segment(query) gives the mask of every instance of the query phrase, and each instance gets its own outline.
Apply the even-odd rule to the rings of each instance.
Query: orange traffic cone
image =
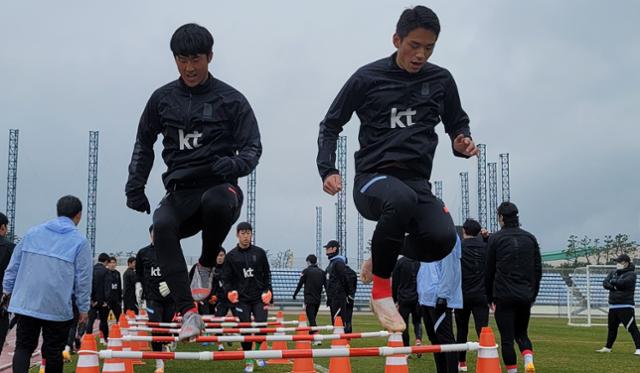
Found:
[[[350,361],[349,357],[331,357],[330,360],[329,369],[329,373],[351,373],[351,368]],[[337,334],[344,334],[344,326],[341,317],[337,316],[335,320],[334,333]],[[346,339],[336,339],[332,341],[331,348],[347,348],[349,347],[348,343]]]
[[[99,373],[99,359],[97,354],[85,351],[97,351],[97,346],[95,338],[93,334],[85,334],[82,339],[80,349],[78,353],[78,357],[76,369],[76,373]]]
[[[272,343],[272,350],[281,350],[283,351],[288,349],[287,342],[285,341],[276,341]],[[281,364],[291,364],[291,361],[287,359],[268,359],[266,363],[270,365]],[[276,321],[282,323],[284,319],[282,311],[278,311]],[[273,335],[283,335],[286,333],[276,333]]]
[[[295,358],[294,361],[293,368],[291,373],[317,373],[314,367],[313,358]],[[296,349],[311,349],[311,345],[310,341],[296,341]],[[304,312],[302,312],[299,317],[299,327],[307,327],[307,323],[306,316]],[[304,335],[309,333],[304,331],[300,331],[295,334],[300,334]]]
[[[392,355],[387,357],[386,358],[385,369],[385,373],[409,373],[407,362],[407,355]],[[402,334],[398,332],[390,335],[388,341],[388,347],[403,347]]]
[[[135,335],[135,333],[127,330],[129,328],[128,317],[125,317],[124,314],[121,314],[119,320],[119,326],[123,336],[130,335]],[[133,372],[133,365],[144,365],[145,363],[138,359],[126,359],[125,362],[127,372]],[[135,351],[135,341],[123,341],[122,348],[123,351]],[[134,315],[133,311],[126,311]]]
[[[476,370],[477,373],[501,373],[499,354],[498,353],[498,347],[496,343],[494,335],[490,327],[483,327],[481,331]]]
[[[102,372],[117,373],[127,373],[125,363],[123,359],[119,358],[111,358],[104,361]],[[110,337],[108,341],[107,349],[114,351],[122,351],[122,343],[120,330],[118,325],[114,324],[110,331]]]

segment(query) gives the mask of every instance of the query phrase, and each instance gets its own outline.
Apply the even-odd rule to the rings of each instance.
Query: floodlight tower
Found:
[[[322,256],[322,207],[316,205],[316,255],[318,262],[318,266],[322,266],[321,260]]]
[[[489,217],[489,229],[492,233],[498,230],[497,215],[497,166],[496,162],[488,162],[489,184],[489,209],[488,213]]]
[[[88,187],[87,210],[87,231],[86,235],[90,245],[92,254],[95,258],[96,226],[97,200],[98,162],[99,131],[89,131],[89,147],[88,170]]]
[[[468,219],[469,215],[469,191],[468,172],[460,172],[461,188],[462,208],[462,212],[461,216],[462,220],[461,224]]]
[[[361,268],[362,264],[364,260],[364,230],[363,217],[358,213],[357,224],[357,268]]]
[[[478,144],[479,153],[478,160],[478,215],[480,224],[483,228],[487,228],[487,200],[486,165],[486,144]]]
[[[256,233],[256,168],[247,176],[247,222],[251,224],[252,228],[252,243],[255,243]]]
[[[436,181],[434,182],[435,186],[435,194],[438,199],[442,200],[443,198],[443,182],[441,181]]]
[[[347,136],[340,136],[338,140],[337,153],[338,170],[342,180],[342,188],[340,192],[338,192],[338,230],[337,239],[341,246],[341,254],[346,257],[348,256],[347,245],[347,211],[346,207],[347,195]]]
[[[15,212],[17,185],[18,149],[19,129],[10,129],[9,132],[8,167],[7,178],[7,188],[6,211],[8,222],[8,226],[7,239],[13,243],[15,236]]]
[[[509,157],[509,153],[500,154],[501,165],[502,193],[502,202],[510,201],[510,174]]]

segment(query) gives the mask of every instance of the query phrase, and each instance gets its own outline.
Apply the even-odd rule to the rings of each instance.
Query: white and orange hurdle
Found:
[[[204,322],[240,322],[239,318],[233,316],[229,316],[221,317],[210,315],[201,315]],[[144,315],[136,315],[134,320],[149,321],[148,316]],[[276,317],[268,317],[266,321],[277,321]],[[178,322],[182,321],[182,317],[177,317],[174,321]]]
[[[248,335],[244,336],[240,335],[222,336],[200,336],[195,338],[194,342],[198,343],[211,342],[223,343],[226,342],[253,342],[257,343],[283,341],[314,341],[337,340],[346,340],[355,339],[389,337],[390,333],[387,331],[375,332],[345,333],[339,334],[289,335]],[[123,336],[123,341],[136,341],[155,342],[168,343],[178,341],[178,337],[168,336]]]
[[[298,325],[298,321],[284,321],[280,322],[205,322],[205,326],[209,328],[245,328],[268,327],[280,327],[290,325]],[[160,328],[180,328],[183,324],[175,322],[157,322],[135,321],[129,321],[129,326],[155,327]]]
[[[231,360],[285,358],[283,359],[310,358],[353,357],[366,357],[400,355],[423,353],[437,353],[467,351],[477,351],[480,344],[474,341],[460,344],[434,345],[398,347],[339,348],[323,349],[270,350],[248,351],[231,351],[173,352],[120,351],[104,350],[97,352],[98,356],[102,359],[116,358],[129,359],[146,359],[220,361]]]
[[[271,328],[208,328],[203,331],[204,333],[213,334],[262,334],[285,333],[304,331],[325,331],[334,330],[334,326],[329,325],[325,326],[305,327],[293,327]],[[139,327],[129,327],[127,331],[141,331],[154,333],[175,334],[179,334],[180,329],[176,328],[161,328]]]

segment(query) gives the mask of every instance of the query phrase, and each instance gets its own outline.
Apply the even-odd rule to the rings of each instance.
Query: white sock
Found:
[[[164,361],[160,359],[156,359],[156,369],[163,368],[164,368]]]
[[[508,368],[507,373],[517,373],[517,368],[511,368],[513,369],[509,369]]]
[[[531,354],[523,354],[525,368],[529,363],[533,363],[533,355]]]

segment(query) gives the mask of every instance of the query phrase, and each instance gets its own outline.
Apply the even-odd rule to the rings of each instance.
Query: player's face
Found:
[[[237,234],[238,241],[241,248],[246,248],[250,246],[251,244],[252,235],[252,231],[250,230],[240,230]]]
[[[185,84],[190,87],[194,87],[202,83],[208,76],[208,65],[212,59],[213,53],[207,54],[199,54],[192,56],[185,56],[181,55],[175,56],[175,61],[181,77]]]
[[[107,267],[108,269],[113,270],[116,268],[116,261],[109,261]]]
[[[216,259],[217,264],[220,265],[224,264],[225,254],[225,252],[221,251],[220,251]]]
[[[394,34],[393,39],[393,43],[397,50],[396,63],[404,70],[410,73],[417,73],[425,64],[433,52],[437,40],[437,36],[433,31],[422,28],[418,28],[411,31],[408,35],[401,39],[399,35]]]

